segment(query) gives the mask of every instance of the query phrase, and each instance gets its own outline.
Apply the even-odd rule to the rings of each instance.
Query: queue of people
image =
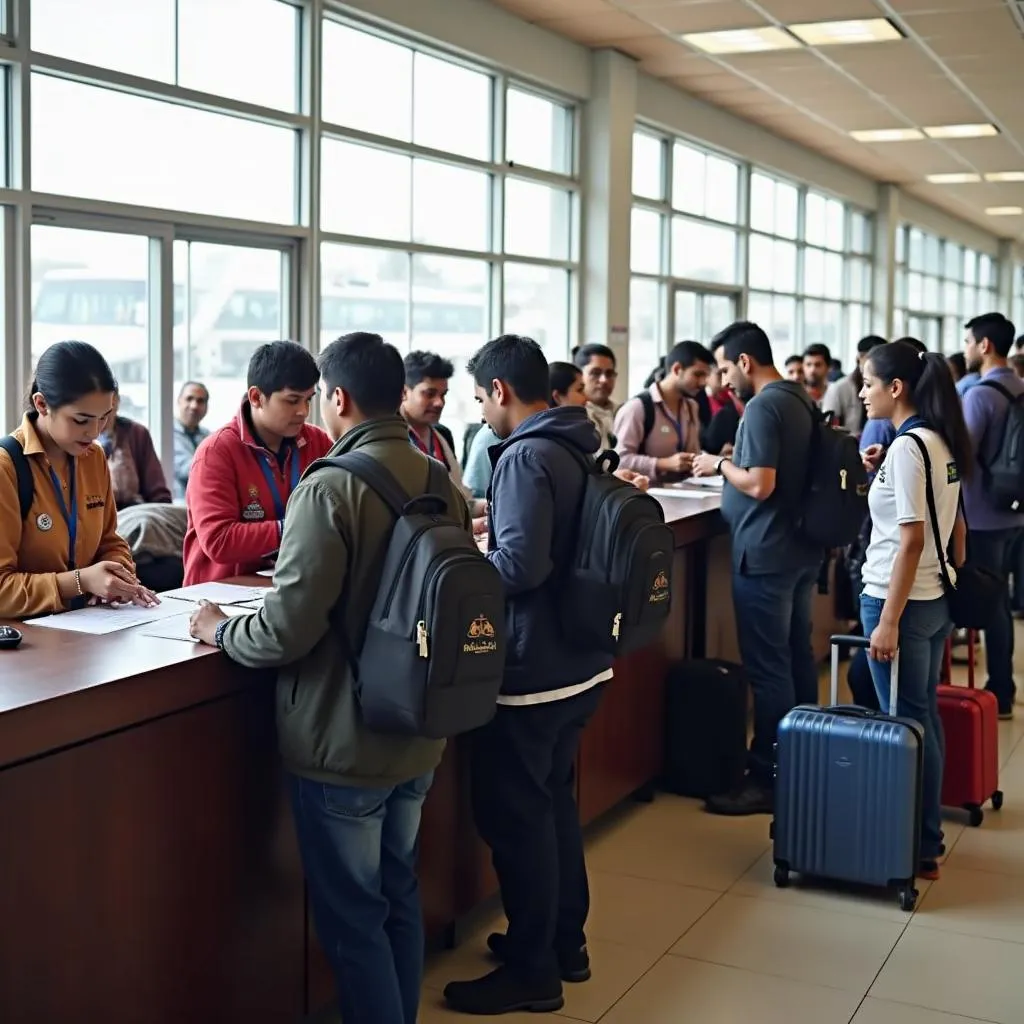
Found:
[[[807,539],[800,524],[814,425],[824,411],[859,438],[864,464],[873,476],[857,600],[868,651],[862,659],[879,702],[889,690],[888,668],[899,649],[898,713],[922,723],[925,736],[919,876],[936,878],[943,849],[940,807],[944,753],[936,700],[944,645],[953,628],[940,570],[946,556],[953,574],[969,553],[1002,579],[1005,599],[986,634],[990,680],[1004,718],[1014,713],[1013,638],[1009,584],[1021,557],[1024,512],[995,503],[986,480],[1001,457],[1001,440],[1024,387],[1007,363],[1015,332],[1004,316],[988,313],[967,324],[965,363],[980,380],[959,399],[947,360],[912,339],[862,338],[854,373],[829,383],[830,352],[818,344],[779,373],[769,336],[756,324],[738,321],[704,344],[679,342],[655,370],[647,389],[618,406],[612,400],[617,371],[612,349],[585,344],[568,363],[550,363],[533,340],[508,334],[485,344],[467,365],[484,423],[467,448],[465,476],[441,417],[454,367],[432,352],[401,354],[378,335],[359,332],[335,340],[317,357],[286,340],[260,346],[249,364],[246,393],[233,420],[209,434],[200,426],[209,397],[200,383],[185,383],[178,398],[174,482],[183,488],[188,523],[183,546],[186,583],[203,583],[273,568],[274,584],[256,615],[233,617],[206,603],[191,618],[192,635],[245,667],[278,670],[278,735],[316,927],[334,972],[345,1024],[415,1024],[425,953],[415,865],[421,810],[445,744],[435,736],[375,732],[361,719],[358,647],[371,619],[396,514],[376,489],[332,459],[357,453],[375,462],[409,495],[420,494],[441,465],[446,519],[479,543],[504,592],[508,641],[494,716],[472,733],[472,805],[478,830],[491,852],[509,928],[486,939],[497,966],[483,977],[450,982],[444,996],[453,1009],[475,1016],[560,1009],[564,984],[582,984],[592,975],[585,937],[590,892],[572,775],[580,737],[613,673],[613,656],[573,640],[559,625],[568,554],[576,548],[585,465],[608,446],[620,454],[619,478],[641,489],[688,475],[723,477],[722,509],[732,540],[732,591],[742,659],[754,695],[754,726],[746,775],[737,789],[708,798],[707,811],[728,816],[772,813],[776,740],[782,718],[799,703],[817,703],[818,672],[811,646],[811,601],[824,553]],[[98,351],[81,342],[61,342],[40,357],[25,417],[0,453],[0,618],[24,618],[97,602],[157,603],[117,530],[117,474],[127,495],[143,498],[149,450],[117,416],[117,385]],[[316,398],[323,429],[308,422]]]

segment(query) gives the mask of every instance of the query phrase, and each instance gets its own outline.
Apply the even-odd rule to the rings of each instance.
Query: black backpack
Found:
[[[831,426],[828,416],[800,396],[794,395],[812,419],[812,431],[808,455],[807,476],[798,514],[798,526],[804,537],[815,545],[824,549],[844,547],[856,541],[868,511],[868,476],[861,457],[857,438],[844,429]]]
[[[1004,427],[996,454],[990,462],[981,464],[984,477],[986,494],[996,508],[1001,511],[1020,512],[1024,503],[1024,395],[1015,397],[1003,385],[991,380],[981,380],[978,385],[995,389],[1007,399],[1008,405]]]
[[[438,739],[450,737],[482,726],[494,716],[505,665],[505,600],[501,579],[464,527],[448,514],[448,474],[439,462],[428,458],[427,493],[411,499],[384,465],[365,453],[351,452],[316,463],[345,469],[375,491],[395,517],[363,643],[348,647],[364,724],[373,731]]]
[[[643,435],[639,448],[643,449],[654,427],[656,419],[656,406],[653,398],[648,390],[644,390],[636,396],[640,401],[643,411]]]
[[[577,460],[585,475],[576,521],[578,528],[577,542],[566,563],[559,604],[562,630],[566,638],[579,647],[620,656],[646,646],[657,639],[670,613],[674,537],[665,522],[662,507],[654,498],[612,475],[620,462],[615,451],[606,451],[594,460],[563,438],[541,431],[529,431],[517,437],[517,441],[540,436],[558,443]]]
[[[30,466],[22,446],[12,434],[0,438],[0,448],[7,452],[13,464],[16,477],[21,518],[23,522],[28,516],[34,496],[34,485]]]

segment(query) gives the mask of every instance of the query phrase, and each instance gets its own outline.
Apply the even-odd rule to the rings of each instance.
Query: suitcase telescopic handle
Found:
[[[830,705],[835,706],[838,702],[839,648],[843,646],[866,649],[870,647],[870,641],[868,637],[836,634],[830,637],[831,655],[830,692]],[[890,667],[890,684],[889,715],[895,717],[897,712],[899,661],[900,656],[898,648]]]

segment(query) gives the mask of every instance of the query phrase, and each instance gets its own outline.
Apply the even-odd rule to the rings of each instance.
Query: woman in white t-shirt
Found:
[[[955,578],[954,566],[964,562],[966,526],[958,511],[961,480],[969,474],[973,463],[970,442],[953,381],[943,355],[921,352],[902,341],[873,348],[865,365],[861,393],[869,417],[890,419],[898,434],[883,456],[879,445],[864,452],[865,466],[877,473],[869,493],[871,536],[862,575],[864,587],[861,602],[863,633],[870,638],[869,664],[881,707],[888,711],[891,663],[899,647],[898,715],[918,720],[924,729],[922,816],[919,877],[938,878],[937,861],[943,851],[940,813],[944,742],[936,695],[942,665],[944,644],[952,629],[927,500],[925,459],[914,437],[920,438],[927,450],[942,549],[954,551],[949,575]]]

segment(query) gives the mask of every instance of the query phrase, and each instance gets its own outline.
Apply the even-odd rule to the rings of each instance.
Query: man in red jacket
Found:
[[[324,456],[333,445],[325,431],[306,423],[320,375],[314,358],[304,347],[290,341],[276,341],[257,348],[248,366],[248,391],[234,420],[208,436],[196,451],[186,491],[188,523],[184,544],[185,586],[254,572],[272,566],[280,543],[286,504],[303,471],[315,460]]]

